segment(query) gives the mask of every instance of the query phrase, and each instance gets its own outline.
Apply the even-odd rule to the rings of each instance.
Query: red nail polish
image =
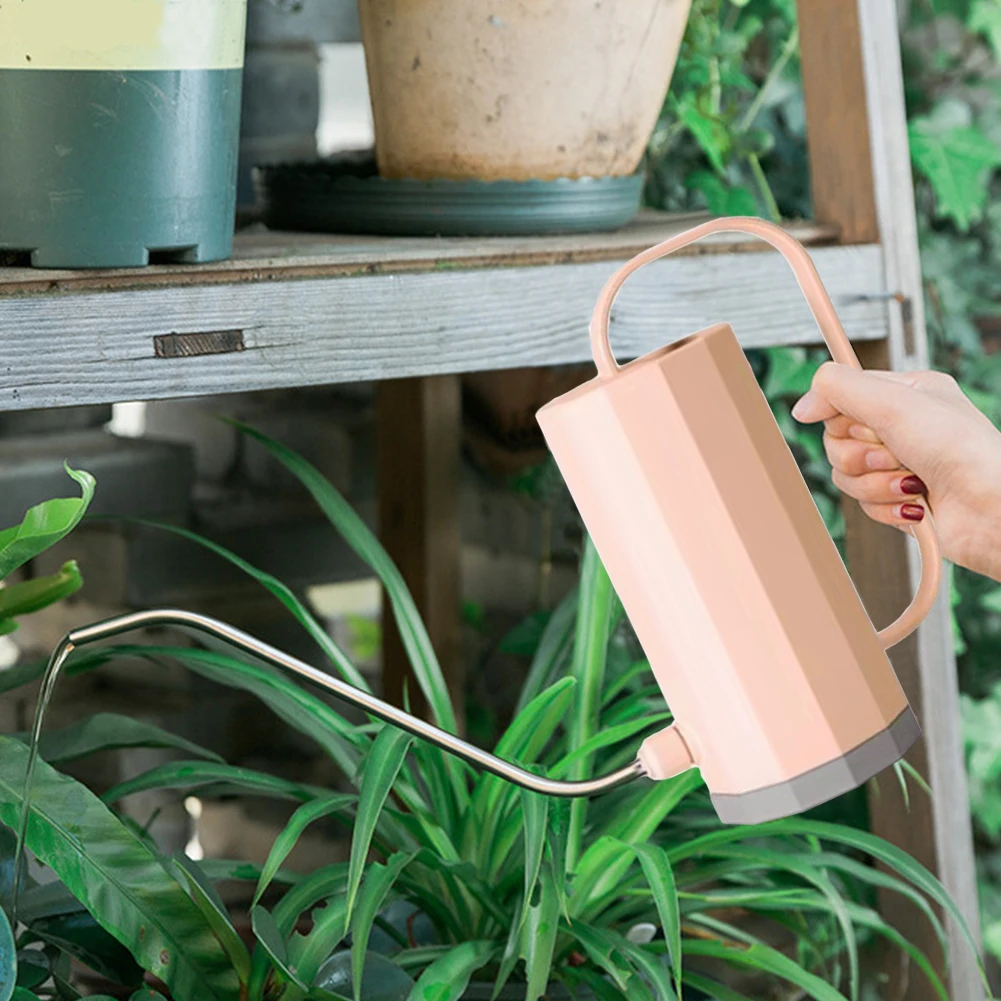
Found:
[[[918,477],[912,474],[905,477],[900,481],[900,487],[903,492],[908,495],[927,495],[927,488],[924,482]]]
[[[919,522],[924,518],[925,510],[923,506],[914,504],[903,504],[901,507],[901,517],[906,520],[914,522]]]

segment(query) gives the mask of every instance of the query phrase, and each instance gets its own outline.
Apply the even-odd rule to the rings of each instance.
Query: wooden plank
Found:
[[[197,286],[0,299],[0,410],[183,397],[276,388],[587,361],[590,357],[587,328],[596,297],[616,266],[610,262],[543,267],[487,269],[255,283],[240,287]],[[669,258],[650,265],[631,279],[614,308],[612,342],[622,358],[637,356],[720,320],[732,321],[745,347],[817,341],[815,324],[785,262],[775,253]],[[813,255],[851,336],[860,340],[886,336],[886,309],[873,297],[883,293],[881,253],[878,247],[818,248]],[[175,334],[220,334],[204,343],[237,345],[240,349],[183,357],[157,357],[154,338]]]
[[[889,361],[894,369],[929,368],[922,282],[898,32],[898,13],[894,0],[857,0],[861,32],[876,201],[888,286],[902,292],[904,308],[891,310]],[[927,797],[923,802],[934,832],[935,870],[978,939],[980,925],[971,819],[961,729],[960,709],[949,594],[944,591],[917,637],[917,682],[921,687],[928,780],[933,793],[930,812]],[[948,981],[952,998],[979,1001],[986,996],[974,959],[957,926],[949,921],[950,968]],[[912,583],[917,580],[919,569],[916,547],[910,546],[907,553]],[[900,826],[915,830],[914,818],[901,818]],[[906,993],[908,1000],[931,994]]]
[[[815,214],[819,221],[840,226],[844,240],[866,242],[882,237],[886,288],[900,299],[887,305],[888,340],[858,346],[865,367],[911,369],[928,367],[914,208],[895,5],[893,0],[798,0]],[[937,873],[974,930],[978,921],[969,810],[959,725],[958,697],[948,597],[945,593],[917,635],[890,651],[893,664],[922,722],[924,737],[907,757],[931,783],[933,798],[914,793],[908,810],[893,776],[884,776],[869,796],[874,831],[905,849]],[[913,594],[918,572],[915,549],[902,533],[872,524],[853,501],[845,504],[849,561],[861,598],[879,627],[898,615]],[[934,934],[920,914],[893,894],[882,894],[880,905],[886,919],[935,960],[943,976],[946,969]],[[950,997],[974,1001],[984,996],[974,961],[954,926],[950,926]],[[896,953],[889,959],[887,1001],[928,1001],[936,996],[924,978]]]
[[[76,271],[0,267],[0,296],[32,294],[49,295],[69,291],[133,289],[180,285],[225,284],[339,276],[441,270],[460,265],[464,268],[526,266],[624,260],[708,218],[705,214],[674,215],[649,211],[640,213],[632,223],[617,232],[540,237],[454,238],[383,238],[364,236],[275,232],[259,227],[237,234],[231,260],[201,265],[164,264],[135,269]],[[718,253],[768,251],[767,245],[743,234],[720,234],[678,253],[693,256]],[[788,224],[787,228],[806,244],[815,246],[833,242],[837,234],[831,227],[808,222]]]
[[[875,243],[880,239],[873,180],[868,117],[866,113],[866,82],[862,67],[859,12],[854,0],[798,0],[802,75],[808,119],[808,138],[812,200],[816,220],[838,225],[843,243]]]
[[[460,539],[458,506],[461,426],[461,391],[457,376],[443,376],[386,381],[379,385],[377,404],[378,507],[380,539],[404,577],[427,628],[462,724],[465,688],[461,656],[460,609]],[[384,695],[395,704],[404,705],[404,690],[414,713],[426,714],[426,707],[388,604],[383,600],[382,682]]]

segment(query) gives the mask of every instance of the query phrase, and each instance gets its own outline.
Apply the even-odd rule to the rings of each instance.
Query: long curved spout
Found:
[[[251,656],[307,681],[362,709],[368,713],[509,782],[538,793],[563,798],[587,797],[610,790],[646,773],[638,759],[628,766],[605,776],[585,781],[563,782],[539,776],[477,747],[382,700],[285,653],[226,623],[191,612],[166,609],[134,612],[74,630],[65,637],[56,656],[64,660],[72,649],[111,639],[139,628],[169,626],[215,637]]]

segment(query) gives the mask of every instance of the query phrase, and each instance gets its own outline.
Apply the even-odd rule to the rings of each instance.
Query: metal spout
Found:
[[[60,644],[76,648],[110,639],[140,628],[169,626],[215,637],[251,656],[308,681],[374,716],[511,783],[544,795],[567,798],[587,797],[611,790],[646,773],[638,759],[626,767],[602,777],[583,781],[563,782],[542,777],[470,744],[457,736],[441,729],[275,648],[232,626],[209,617],[185,611],[164,609],[130,613],[71,631]]]

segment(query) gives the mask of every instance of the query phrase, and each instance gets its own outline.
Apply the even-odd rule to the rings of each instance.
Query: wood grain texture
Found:
[[[0,295],[50,295],[68,291],[133,289],[183,285],[228,284],[324,277],[446,270],[453,268],[532,266],[626,259],[709,218],[706,214],[672,214],[644,211],[629,225],[615,232],[541,237],[449,238],[385,238],[366,236],[275,232],[256,227],[237,234],[231,260],[200,265],[163,264],[144,268],[74,271],[0,267]],[[678,253],[693,256],[724,253],[768,251],[768,246],[744,234],[720,234]],[[816,246],[834,242],[838,231],[829,226],[803,221],[785,227],[807,245]]]
[[[860,361],[868,368],[916,369],[929,366],[895,6],[894,0],[798,0],[815,214],[820,221],[838,226],[845,242],[880,240],[884,250],[884,283],[902,298],[886,305],[887,342],[859,345]],[[948,597],[944,594],[918,633],[891,651],[891,659],[923,727],[923,737],[907,758],[932,783],[933,799],[913,789],[909,809],[894,776],[885,773],[869,792],[873,831],[909,852],[937,873],[974,929],[978,923],[968,799],[959,727],[958,698]],[[845,503],[848,557],[857,589],[877,627],[892,621],[911,599],[919,573],[916,551],[903,533],[873,524],[852,500]],[[919,912],[895,895],[883,893],[879,902],[884,918],[931,957],[945,979],[945,962],[934,934]],[[894,949],[888,952],[886,1001],[930,1001],[936,995],[919,971]],[[954,928],[950,926],[950,997],[978,1001],[983,997],[974,959]]]
[[[590,359],[587,326],[597,295],[616,267],[612,262],[254,283],[239,287],[197,286],[0,299],[0,410],[153,399],[586,361]],[[631,279],[616,304],[612,320],[612,343],[621,358],[634,357],[720,320],[732,321],[745,347],[818,342],[815,324],[785,262],[774,253],[669,258],[649,265]],[[878,247],[818,248],[813,256],[851,337],[861,340],[886,336],[886,311],[882,301],[862,298],[883,293],[881,252]],[[158,335],[243,330],[244,351],[190,358],[157,358],[153,342]]]
[[[930,363],[925,329],[924,302],[898,35],[898,14],[894,0],[856,0],[860,23],[877,213],[884,250],[887,281],[904,293],[906,310],[891,309],[888,363],[898,370],[927,368]],[[979,940],[979,914],[971,819],[962,739],[957,673],[952,638],[952,619],[948,593],[942,593],[936,606],[918,633],[916,671],[905,683],[922,691],[922,723],[927,760],[925,773],[933,792],[931,803],[923,796],[917,806],[926,816],[898,814],[896,830],[900,837],[913,838],[917,851],[927,844],[927,826],[930,819],[933,837],[935,870]],[[979,1001],[986,996],[974,958],[953,922],[948,924],[951,961],[948,983],[952,998]],[[902,996],[909,1001],[922,1001],[933,996],[917,977]],[[905,554],[912,584],[918,579],[919,567],[915,547],[909,547]]]
[[[807,112],[807,131],[814,216],[818,221],[835,224],[840,230],[842,243],[871,243],[879,240],[867,107],[866,80],[863,70],[861,28],[856,0],[798,0],[802,73]]]
[[[461,587],[460,572],[459,485],[461,428],[461,391],[456,375],[383,381],[378,388],[377,407],[378,514],[380,539],[400,570],[416,602],[445,676],[461,725],[465,691],[461,647],[460,616]],[[405,692],[413,712],[425,716],[426,707],[388,604],[383,602],[382,682],[386,699],[403,707]]]

